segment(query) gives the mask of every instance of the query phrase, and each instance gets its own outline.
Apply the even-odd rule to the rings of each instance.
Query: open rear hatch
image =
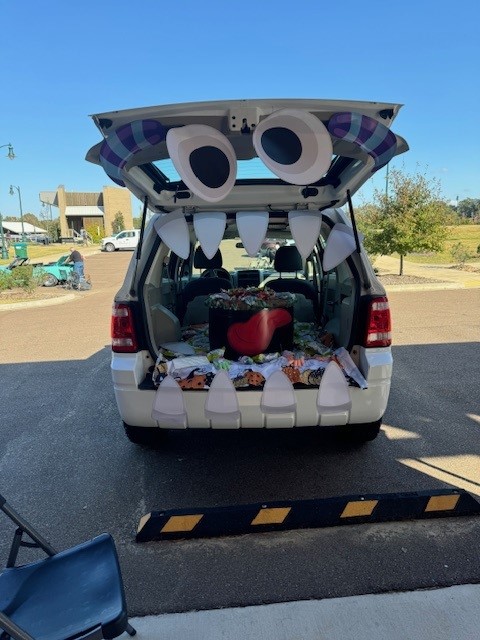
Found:
[[[247,255],[254,258],[272,229],[272,221],[280,217],[305,265],[314,253],[328,290],[328,275],[361,248],[351,207],[351,196],[375,173],[395,156],[408,150],[407,142],[389,129],[402,105],[385,103],[325,100],[237,100],[170,105],[97,114],[92,116],[104,139],[88,151],[87,160],[102,166],[113,182],[126,187],[144,203],[141,236],[135,259],[140,262],[147,211],[155,212],[154,227],[166,252],[160,258],[160,274],[169,251],[183,264],[192,264],[192,248],[198,244],[209,261],[213,260],[232,217]],[[201,419],[207,427],[209,422],[255,425],[262,415],[268,415],[272,427],[277,423],[276,414],[282,414],[283,426],[299,425],[299,405],[304,413],[300,422],[309,425],[318,413],[328,414],[331,410],[348,420],[348,383],[364,389],[367,385],[343,344],[317,377],[310,370],[303,380],[296,380],[297,372],[271,369],[264,376],[259,367],[251,367],[247,387],[260,387],[261,399],[243,394],[244,403],[239,414],[237,388],[217,360],[211,375],[181,386],[185,389],[210,389]],[[180,427],[188,424],[187,414],[197,414],[193,406],[186,410],[181,388],[170,374],[168,360],[175,360],[178,367],[195,354],[175,350],[167,341],[154,373],[159,386],[152,414],[159,424],[171,425],[177,415]],[[360,275],[361,282],[353,282],[335,304],[350,299],[349,323],[353,317],[360,290],[371,289],[363,260],[356,260],[352,273]],[[352,219],[336,217],[325,247],[319,247],[322,212],[334,212],[348,201]],[[294,327],[276,298],[273,308],[268,305],[260,311],[269,321]],[[318,393],[312,407],[297,402],[307,386],[317,386]],[[136,289],[140,283],[134,269],[130,295],[144,296]],[[249,319],[230,322],[230,326],[258,322],[254,313]],[[166,323],[168,311],[159,300],[160,318]],[[150,289],[155,292],[155,277],[151,278]],[[258,337],[258,327],[249,334]],[[217,318],[217,331],[223,322]],[[237,344],[244,338],[238,333]]]

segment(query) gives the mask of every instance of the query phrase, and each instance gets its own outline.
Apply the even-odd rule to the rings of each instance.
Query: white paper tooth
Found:
[[[178,209],[168,214],[167,214],[156,220],[154,224],[156,231],[164,243],[176,254],[181,258],[188,259],[190,252],[190,241],[188,228],[182,209]]]
[[[194,214],[193,218],[193,222],[195,233],[204,253],[208,259],[212,259],[216,253],[225,232],[226,220],[226,214],[223,212],[203,212]]]
[[[213,418],[221,416],[225,416],[233,418],[239,418],[240,414],[237,393],[233,384],[226,371],[219,371],[215,376],[210,386],[205,403],[204,411],[207,418]]]
[[[296,247],[304,260],[310,255],[319,237],[322,219],[321,212],[317,211],[301,210],[290,211],[288,215],[290,228]]]
[[[325,249],[323,260],[323,270],[328,271],[337,266],[350,255],[355,251],[356,247],[353,229],[346,225],[341,223],[337,223],[330,232]]]
[[[268,212],[245,211],[236,213],[237,228],[243,244],[249,256],[254,257],[258,252],[265,238],[268,226]]]
[[[331,361],[327,366],[321,380],[317,397],[317,407],[320,414],[337,413],[343,411],[348,411],[351,407],[351,400],[347,381],[341,369],[336,362]]]
[[[167,375],[160,384],[156,392],[153,404],[152,413],[152,418],[164,424],[170,425],[173,427],[187,427],[187,417],[182,390],[176,381],[171,375]]]
[[[294,412],[296,407],[296,400],[293,385],[283,371],[274,371],[267,379],[265,383],[261,399],[260,407],[262,412],[267,414],[290,413]]]

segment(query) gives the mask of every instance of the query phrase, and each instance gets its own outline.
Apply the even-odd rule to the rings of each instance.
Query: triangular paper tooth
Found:
[[[326,245],[323,257],[323,267],[324,271],[328,271],[336,267],[355,251],[356,247],[355,239],[353,230],[348,226],[342,223],[336,223],[330,233]]]
[[[237,227],[240,237],[248,255],[252,257],[256,256],[265,238],[268,226],[268,212],[260,211],[243,211],[236,214]]]
[[[279,370],[272,373],[266,380],[263,390],[260,406],[263,413],[290,413],[295,411],[296,405],[296,399],[294,389],[291,382],[284,372]]]
[[[193,222],[195,233],[205,255],[210,260],[213,258],[217,251],[224,234],[226,225],[226,214],[223,212],[203,212],[194,214],[193,218]]]
[[[188,188],[197,196],[208,202],[217,202],[225,198],[230,192],[235,184],[237,167],[237,159],[232,145],[225,135],[216,129],[206,125],[192,124],[190,125],[171,128],[168,132],[166,138],[167,149],[175,168]]]
[[[290,211],[288,215],[290,228],[296,247],[304,260],[310,255],[318,239],[320,233],[322,218],[320,211],[298,210],[294,211]]]
[[[239,405],[236,391],[234,386],[226,371],[221,370],[216,374],[210,386],[205,403],[204,411],[207,418],[218,417],[222,415],[234,418],[240,417]]]
[[[151,415],[154,420],[176,426],[187,427],[187,416],[182,389],[171,375],[167,375],[160,384],[156,392]]]
[[[188,259],[190,252],[190,240],[188,226],[181,208],[176,210],[157,219],[154,224],[156,231],[162,240],[170,249],[170,250],[183,259]]]
[[[341,369],[336,362],[331,361],[327,366],[321,380],[317,397],[317,407],[320,414],[331,413],[336,413],[342,411],[348,411],[351,407],[351,400],[347,381]]]

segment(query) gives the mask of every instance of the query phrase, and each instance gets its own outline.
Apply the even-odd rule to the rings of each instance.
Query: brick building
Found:
[[[113,222],[117,213],[122,213],[126,230],[133,228],[131,194],[127,189],[118,187],[104,186],[102,192],[68,192],[62,184],[53,192],[40,192],[40,201],[49,206],[58,208],[60,226],[62,238],[72,238],[80,233],[81,228],[87,229],[93,226],[97,228],[99,233],[103,235],[111,235]]]

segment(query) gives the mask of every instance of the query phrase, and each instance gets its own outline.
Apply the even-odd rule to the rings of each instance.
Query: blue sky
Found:
[[[20,187],[24,212],[40,213],[39,191],[55,190],[62,183],[68,191],[96,191],[111,183],[101,168],[84,161],[86,151],[101,139],[89,115],[96,112],[180,102],[215,99],[303,97],[383,101],[405,104],[392,129],[407,139],[411,150],[390,164],[411,173],[419,170],[440,180],[444,196],[449,200],[480,197],[480,149],[478,127],[480,107],[480,3],[476,0],[404,0],[400,2],[342,0],[338,2],[269,0],[232,3],[216,0],[163,2],[159,0],[83,0],[77,3],[54,0],[0,0],[1,37],[0,42],[0,145],[11,143],[17,156],[12,162],[6,158],[7,148],[0,149],[0,212],[4,215],[19,215],[18,195],[9,195],[10,183]],[[369,198],[373,187],[383,188],[386,173],[382,170],[353,198],[356,205]],[[134,198],[134,216],[141,206]]]

